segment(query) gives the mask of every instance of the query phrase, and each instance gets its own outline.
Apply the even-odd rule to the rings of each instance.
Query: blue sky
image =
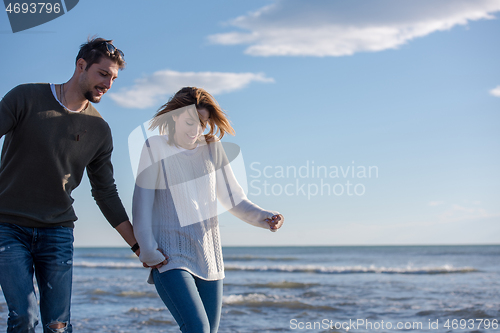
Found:
[[[220,218],[223,245],[362,245],[385,244],[498,244],[500,233],[500,67],[499,62],[500,2],[496,0],[388,1],[194,1],[189,3],[160,1],[104,1],[84,0],[68,13],[52,21],[23,32],[12,34],[6,13],[0,14],[1,72],[0,92],[2,96],[18,84],[29,82],[65,83],[72,74],[79,45],[92,35],[113,39],[116,46],[124,51],[128,66],[120,74],[111,90],[96,107],[112,127],[115,146],[113,159],[119,192],[129,215],[134,180],[128,149],[128,135],[151,116],[176,90],[186,85],[201,86],[213,93],[232,121],[237,136],[223,139],[240,145],[245,163],[250,199],[262,207],[282,212],[286,218],[285,226],[275,234],[248,225],[225,212]],[[105,221],[91,197],[89,183],[85,178],[73,195],[78,217],[75,232],[76,246],[120,246],[125,244]],[[312,177],[314,167],[321,167],[329,174]],[[362,169],[374,171],[363,178]],[[279,173],[288,168],[289,175]],[[302,168],[303,174],[292,174]]]

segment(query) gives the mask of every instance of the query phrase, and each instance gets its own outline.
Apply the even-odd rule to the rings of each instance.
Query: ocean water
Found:
[[[220,332],[477,332],[500,332],[500,245],[490,246],[402,246],[324,247],[227,247],[223,248],[226,271]],[[75,332],[179,332],[175,321],[157,295],[154,286],[146,284],[148,272],[127,248],[76,248],[75,252],[72,309],[72,321]],[[2,294],[0,298],[0,332],[6,330],[7,306]]]

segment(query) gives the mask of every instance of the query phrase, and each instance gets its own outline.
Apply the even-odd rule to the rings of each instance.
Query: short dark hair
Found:
[[[115,46],[112,44],[112,40],[107,40],[103,38],[92,37],[87,40],[87,43],[81,44],[79,52],[76,58],[76,62],[81,58],[85,60],[87,64],[85,70],[88,70],[93,63],[99,63],[102,57],[106,57],[111,60],[115,62],[119,67],[122,71],[125,67],[125,61],[123,58],[123,53],[119,49],[115,48],[114,52],[112,54],[108,49],[106,43]]]

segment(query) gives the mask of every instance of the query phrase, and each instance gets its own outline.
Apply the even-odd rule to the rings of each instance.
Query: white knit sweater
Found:
[[[224,278],[224,271],[217,213],[217,198],[224,208],[240,219],[255,226],[271,229],[265,219],[270,218],[279,212],[265,210],[249,201],[241,187],[236,180],[220,142],[200,145],[192,151],[182,152],[178,147],[168,145],[166,136],[155,136],[148,139],[142,152],[133,199],[133,216],[134,234],[140,246],[140,260],[151,266],[160,263],[165,259],[162,253],[168,256],[168,264],[161,267],[158,271],[162,272],[172,269],[184,269],[203,279],[216,280]]]

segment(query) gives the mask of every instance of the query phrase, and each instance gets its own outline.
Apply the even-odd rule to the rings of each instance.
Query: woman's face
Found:
[[[177,116],[172,116],[175,123],[175,131],[174,138],[176,143],[181,147],[187,149],[192,149],[196,148],[198,140],[205,130],[205,126],[201,125],[207,123],[209,118],[209,113],[206,109],[202,108],[197,110],[197,116],[190,113],[191,112],[186,111],[181,114]]]

